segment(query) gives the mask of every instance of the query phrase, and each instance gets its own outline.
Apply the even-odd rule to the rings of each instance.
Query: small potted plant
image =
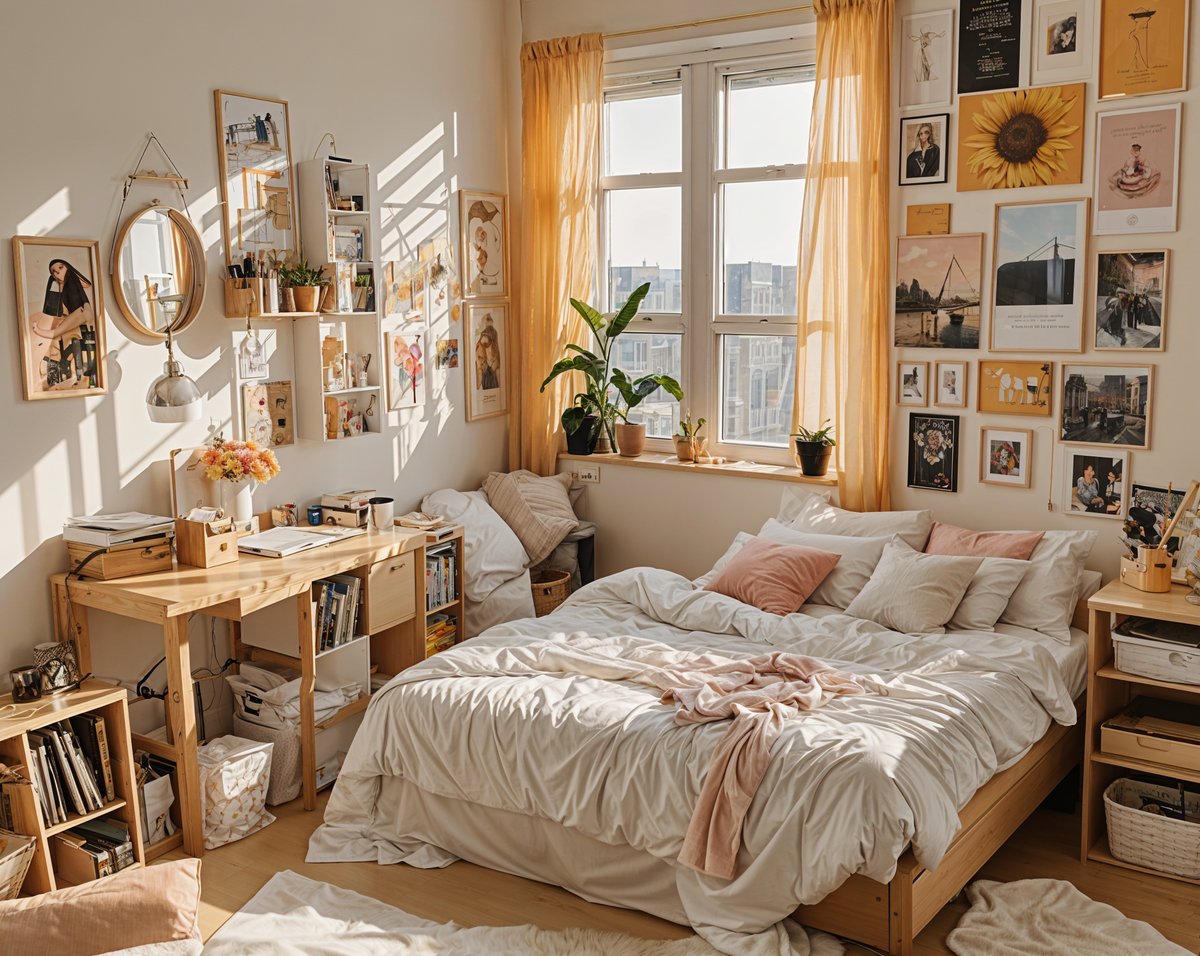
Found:
[[[314,269],[309,266],[305,258],[297,262],[284,264],[279,271],[281,286],[292,291],[296,312],[317,312],[321,288],[329,283],[329,277],[319,268]]]
[[[677,459],[681,462],[693,462],[697,454],[705,452],[706,439],[700,437],[699,433],[706,423],[706,419],[700,418],[694,425],[689,410],[681,421],[679,427],[680,433],[673,437]]]
[[[811,477],[823,477],[826,473],[833,448],[837,443],[831,436],[832,428],[827,418],[817,430],[810,430],[802,427],[792,436],[803,475]]]
[[[561,420],[566,436],[567,450],[569,454],[582,455],[590,455],[595,445],[599,428],[599,420],[597,416],[589,412],[587,404],[588,398],[587,393],[580,393],[575,396],[575,403],[562,413]]]

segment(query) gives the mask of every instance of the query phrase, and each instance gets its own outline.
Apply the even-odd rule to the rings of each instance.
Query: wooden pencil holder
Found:
[[[1163,593],[1171,590],[1172,558],[1165,547],[1139,546],[1137,559],[1121,558],[1120,578],[1122,582],[1136,589],[1151,593]]]
[[[262,314],[263,291],[263,280],[258,277],[245,279],[224,278],[224,290],[225,312],[227,318],[238,318],[255,317]]]
[[[178,564],[204,568],[212,568],[238,560],[238,534],[230,517],[208,522],[195,522],[180,517],[176,521],[176,543]]]

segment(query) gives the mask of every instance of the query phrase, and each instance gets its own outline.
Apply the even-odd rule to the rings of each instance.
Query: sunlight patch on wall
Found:
[[[47,234],[66,220],[70,214],[69,188],[64,187],[44,202],[27,217],[17,223],[17,234],[38,236]]]

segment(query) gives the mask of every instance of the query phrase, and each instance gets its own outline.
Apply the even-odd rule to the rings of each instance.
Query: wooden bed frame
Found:
[[[884,951],[894,956],[912,956],[914,939],[967,883],[1081,760],[1083,744],[1083,697],[1075,702],[1080,718],[1071,728],[1055,724],[1021,761],[996,775],[976,793],[960,813],[961,828],[935,871],[926,869],[917,862],[911,849],[900,858],[894,878],[886,885],[862,876],[853,876],[818,904],[798,908],[794,916],[798,922]],[[1087,630],[1088,615],[1086,599],[1077,604],[1071,626]]]

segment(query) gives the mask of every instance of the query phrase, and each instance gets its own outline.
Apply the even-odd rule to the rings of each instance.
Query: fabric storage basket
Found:
[[[32,837],[0,830],[0,900],[14,900],[19,894],[33,857],[37,841]]]
[[[299,795],[301,788],[301,752],[299,731],[296,727],[282,728],[263,726],[242,718],[235,714],[233,718],[233,728],[236,735],[250,740],[273,743],[266,804],[274,806],[291,801]]]
[[[208,742],[198,752],[201,787],[205,848],[212,849],[245,837],[268,825],[276,819],[264,809],[270,776],[272,744],[225,735]]]
[[[1192,879],[1200,879],[1200,795],[1189,793],[1184,797],[1188,820],[1177,820],[1142,810],[1143,799],[1171,806],[1178,806],[1178,790],[1119,777],[1104,791],[1104,801],[1110,849],[1116,859],[1143,867]]]
[[[532,593],[536,616],[543,616],[551,612],[565,601],[570,592],[571,573],[555,570],[544,570],[534,574],[531,579]]]
[[[1114,632],[1112,636],[1115,653],[1115,665],[1121,672],[1167,681],[1200,685],[1200,651],[1191,647],[1127,635]]]

